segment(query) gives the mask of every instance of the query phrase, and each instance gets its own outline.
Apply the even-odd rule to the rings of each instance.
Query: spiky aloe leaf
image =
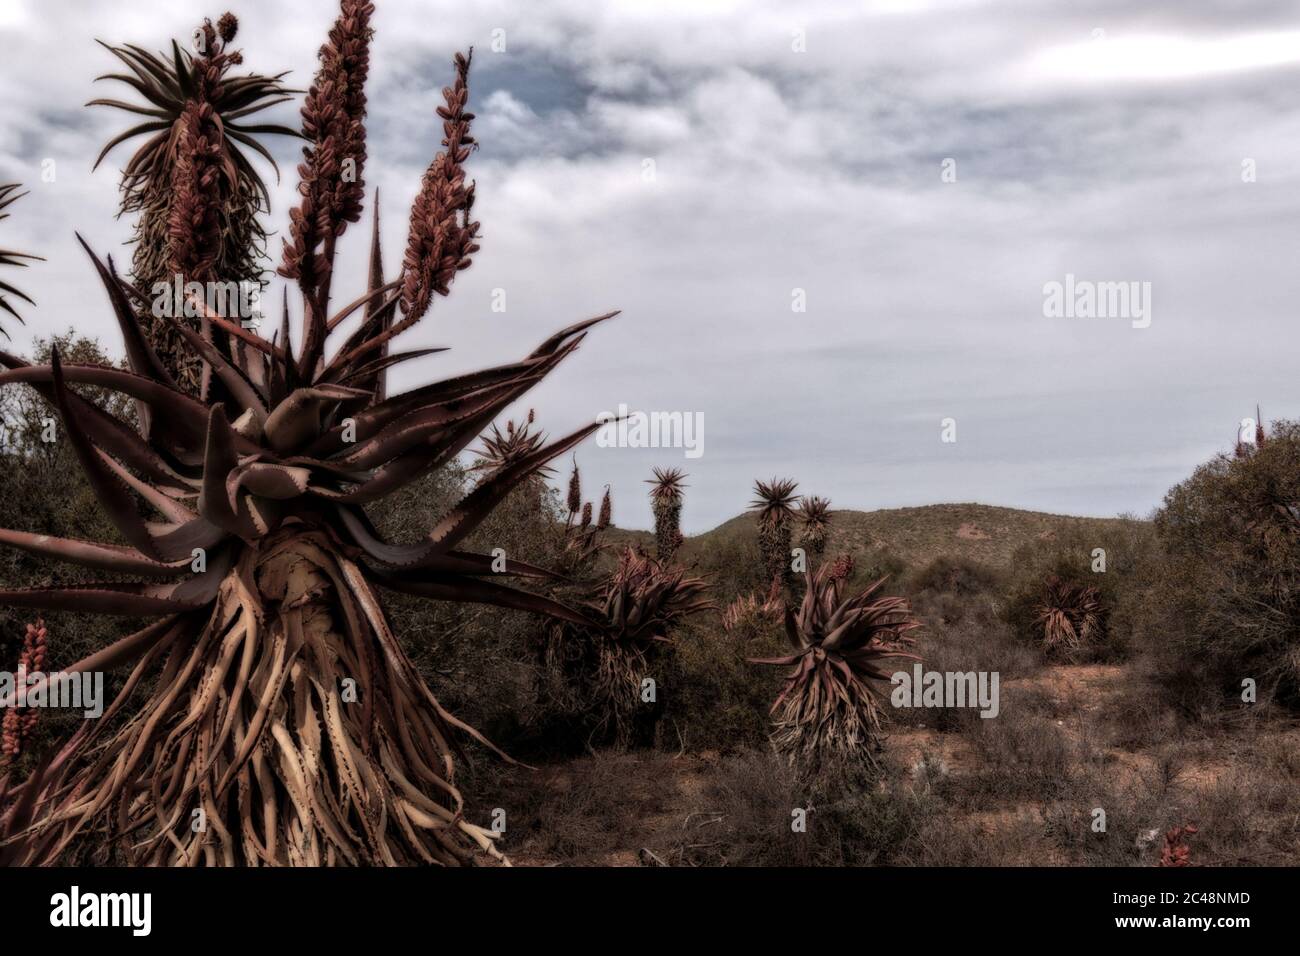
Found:
[[[22,324],[23,320],[10,300],[10,297],[23,300],[29,304],[35,304],[28,296],[6,280],[0,277],[0,308]],[[0,248],[0,267],[26,267],[29,261],[42,261],[41,257],[26,253]],[[3,211],[26,193],[17,192],[22,187],[17,184],[0,184],[0,220],[8,218],[10,214]],[[4,334],[6,340],[10,337],[0,324],[0,334]]]

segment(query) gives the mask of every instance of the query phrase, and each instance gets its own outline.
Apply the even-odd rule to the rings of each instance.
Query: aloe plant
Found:
[[[195,32],[196,49],[192,51],[173,40],[168,52],[156,54],[133,44],[114,46],[100,42],[128,70],[97,77],[123,84],[138,94],[142,102],[100,97],[87,104],[123,110],[140,120],[111,139],[98,154],[96,168],[120,144],[144,138],[123,168],[121,212],[136,215],[132,276],[135,286],[151,294],[158,283],[171,285],[178,274],[183,281],[247,283],[261,288],[267,233],[259,217],[270,209],[269,189],[249,157],[258,153],[278,173],[278,166],[259,138],[270,135],[299,137],[299,131],[279,124],[256,122],[256,114],[290,100],[292,92],[281,83],[284,75],[233,74],[243,55],[230,47],[240,25],[228,12],[214,26],[209,19]],[[203,388],[203,362],[186,346],[174,324],[145,312],[141,317],[143,332],[171,375],[184,390],[197,395]],[[212,336],[215,346],[230,358],[226,336],[219,331]],[[345,27],[355,43],[360,43],[362,23]],[[353,4],[349,16],[368,15],[365,4]]]
[[[683,542],[683,536],[680,529],[685,474],[679,469],[661,469],[656,467],[652,470],[653,478],[647,481],[654,486],[650,492],[655,523],[656,551],[658,559],[665,562],[672,560]]]
[[[757,514],[760,549],[768,581],[779,582],[781,587],[790,588],[794,582],[791,566],[792,522],[795,515],[795,491],[798,485],[794,480],[774,478],[770,481],[756,481],[755,486],[755,497],[750,506]]]
[[[713,608],[707,581],[631,548],[623,549],[613,570],[589,587],[575,604],[587,620],[583,622],[556,618],[541,636],[539,648],[543,679],[549,686],[551,699],[560,701],[587,725],[587,740],[606,739],[624,746],[634,739],[638,712],[653,711],[642,698],[642,680],[652,676],[661,651],[671,644],[673,631],[690,615]]]
[[[1068,659],[1075,656],[1086,648],[1096,644],[1104,636],[1106,613],[1099,591],[1095,586],[1079,584],[1065,580],[1056,575],[1049,575],[1044,584],[1043,596],[1036,610],[1035,622],[1041,632],[1044,651],[1051,657]]]
[[[881,688],[889,683],[891,661],[920,659],[909,650],[913,642],[910,632],[920,626],[905,598],[879,596],[884,578],[851,597],[844,596],[844,578],[837,563],[821,563],[810,576],[809,585],[797,610],[785,610],[785,629],[792,653],[751,662],[789,669],[773,706],[773,746],[796,766],[814,771],[826,765],[874,765],[874,749],[882,723]]]
[[[0,352],[0,384],[29,384],[58,409],[62,431],[124,543],[64,539],[0,529],[0,544],[112,574],[112,580],[0,591],[0,603],[16,607],[91,612],[155,620],[66,670],[129,668],[122,693],[25,783],[0,798],[0,850],[9,862],[36,864],[58,861],[81,840],[105,841],[130,863],[189,865],[458,864],[499,857],[491,832],[468,821],[454,777],[456,734],[483,738],[441,707],[386,622],[380,588],[436,600],[484,603],[542,613],[584,628],[590,618],[552,599],[500,583],[501,578],[548,580],[544,569],[464,550],[465,539],[511,490],[594,431],[595,423],[547,445],[530,444],[481,480],[414,544],[390,543],[376,530],[365,509],[457,456],[501,413],[572,354],[601,316],[562,329],[517,361],[383,396],[386,369],[430,350],[385,353],[388,345],[423,316],[478,249],[464,164],[473,146],[467,109],[470,57],[456,56],[456,78],[439,110],[445,137],[413,207],[408,247],[399,276],[386,282],[377,228],[367,267],[368,292],[338,309],[328,305],[337,236],[360,212],[362,184],[346,175],[339,150],[364,147],[364,96],[340,81],[369,42],[368,5],[345,0],[303,114],[307,151],[299,206],[282,268],[300,291],[303,330],[295,354],[287,308],[279,335],[269,340],[205,308],[203,328],[228,336],[228,355],[206,333],[172,321],[178,340],[224,390],[226,401],[205,404],[181,388],[144,332],[145,297],[86,247],[123,338],[129,369],[64,363],[57,352],[42,366]],[[139,430],[81,398],[78,386],[95,386],[135,400]]]
[[[821,555],[825,549],[830,521],[830,500],[816,496],[801,498],[798,515],[801,521],[800,544],[812,554]]]

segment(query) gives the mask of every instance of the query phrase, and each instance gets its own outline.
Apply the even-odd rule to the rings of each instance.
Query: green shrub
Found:
[[[911,575],[906,583],[907,590],[913,594],[926,591],[958,595],[986,594],[998,590],[1002,585],[1003,575],[997,570],[972,559],[941,555]]]
[[[1241,458],[1218,455],[1169,492],[1154,521],[1163,547],[1162,559],[1146,590],[1138,625],[1153,654],[1156,675],[1174,701],[1185,713],[1200,714],[1228,704],[1240,706],[1244,679],[1255,680],[1259,699],[1293,707],[1300,704],[1300,423],[1278,421],[1266,443]]]
[[[1136,617],[1140,616],[1142,595],[1159,560],[1157,543],[1152,523],[1124,517],[1101,527],[1081,522],[1067,525],[1053,538],[1040,539],[1018,549],[1012,556],[1004,618],[1016,636],[1031,646],[1042,647],[1044,636],[1040,612],[1048,596],[1048,580],[1054,578],[1068,589],[1095,588],[1101,604],[1103,625],[1100,634],[1071,658],[1078,662],[1112,662],[1126,659],[1134,651],[1131,639]],[[1098,570],[1104,557],[1104,571]]]
[[[683,747],[692,751],[714,750],[725,754],[746,747],[765,748],[771,725],[769,711],[781,683],[771,669],[749,663],[748,658],[776,656],[787,651],[781,624],[756,620],[730,632],[724,630],[716,614],[702,616],[678,635],[666,678],[661,687],[666,699],[665,720],[671,735],[662,742],[665,747]]]

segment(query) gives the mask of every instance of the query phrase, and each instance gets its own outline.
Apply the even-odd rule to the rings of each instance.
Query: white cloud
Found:
[[[1091,40],[1051,47],[1037,53],[1026,66],[1027,79],[1034,81],[1043,79],[1084,83],[1107,83],[1119,81],[1174,80],[1266,69],[1300,62],[1300,31],[1278,31],[1274,32],[1198,38],[1170,35],[1138,35],[1111,37],[1103,33]]]

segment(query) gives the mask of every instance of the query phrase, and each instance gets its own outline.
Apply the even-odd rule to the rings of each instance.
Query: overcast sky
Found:
[[[601,311],[624,309],[526,401],[555,435],[617,408],[703,413],[704,455],[687,461],[681,449],[580,449],[589,497],[611,482],[618,524],[648,526],[645,478],[655,464],[689,471],[684,527],[698,533],[741,511],[756,477],[789,476],[839,506],[866,509],[964,500],[1083,515],[1145,514],[1198,463],[1232,444],[1237,422],[1261,404],[1265,418],[1300,417],[1296,315],[1300,277],[1300,16],[1295,2],[1037,2],[1033,0],[893,0],[875,3],[654,0],[615,3],[376,0],[367,183],[381,187],[389,265],[399,262],[408,205],[441,134],[434,113],[454,49],[476,46],[471,98],[482,148],[471,161],[484,237],[474,265],[406,341],[454,349],[407,366],[398,386],[523,355],[557,327]],[[33,191],[0,226],[0,245],[47,256],[20,279],[39,304],[14,342],[72,326],[120,352],[116,330],[73,230],[108,252],[129,237],[129,222],[114,220],[122,147],[93,175],[89,163],[126,115],[82,106],[91,97],[122,93],[92,79],[116,64],[92,39],[160,47],[227,9],[180,0],[0,0],[0,182],[21,181]],[[248,68],[307,84],[337,5],[329,0],[232,1]],[[1150,327],[1119,318],[1045,318],[1044,285],[1066,279],[1150,282]],[[342,299],[362,287],[368,218],[341,245]],[[295,146],[270,142],[284,171],[269,224],[282,231],[297,179]],[[956,420],[956,442],[940,441],[945,418]],[[493,289],[506,290],[506,312],[492,312]],[[54,159],[54,182],[41,182],[42,161]],[[493,30],[504,31],[505,51],[492,51]]]

